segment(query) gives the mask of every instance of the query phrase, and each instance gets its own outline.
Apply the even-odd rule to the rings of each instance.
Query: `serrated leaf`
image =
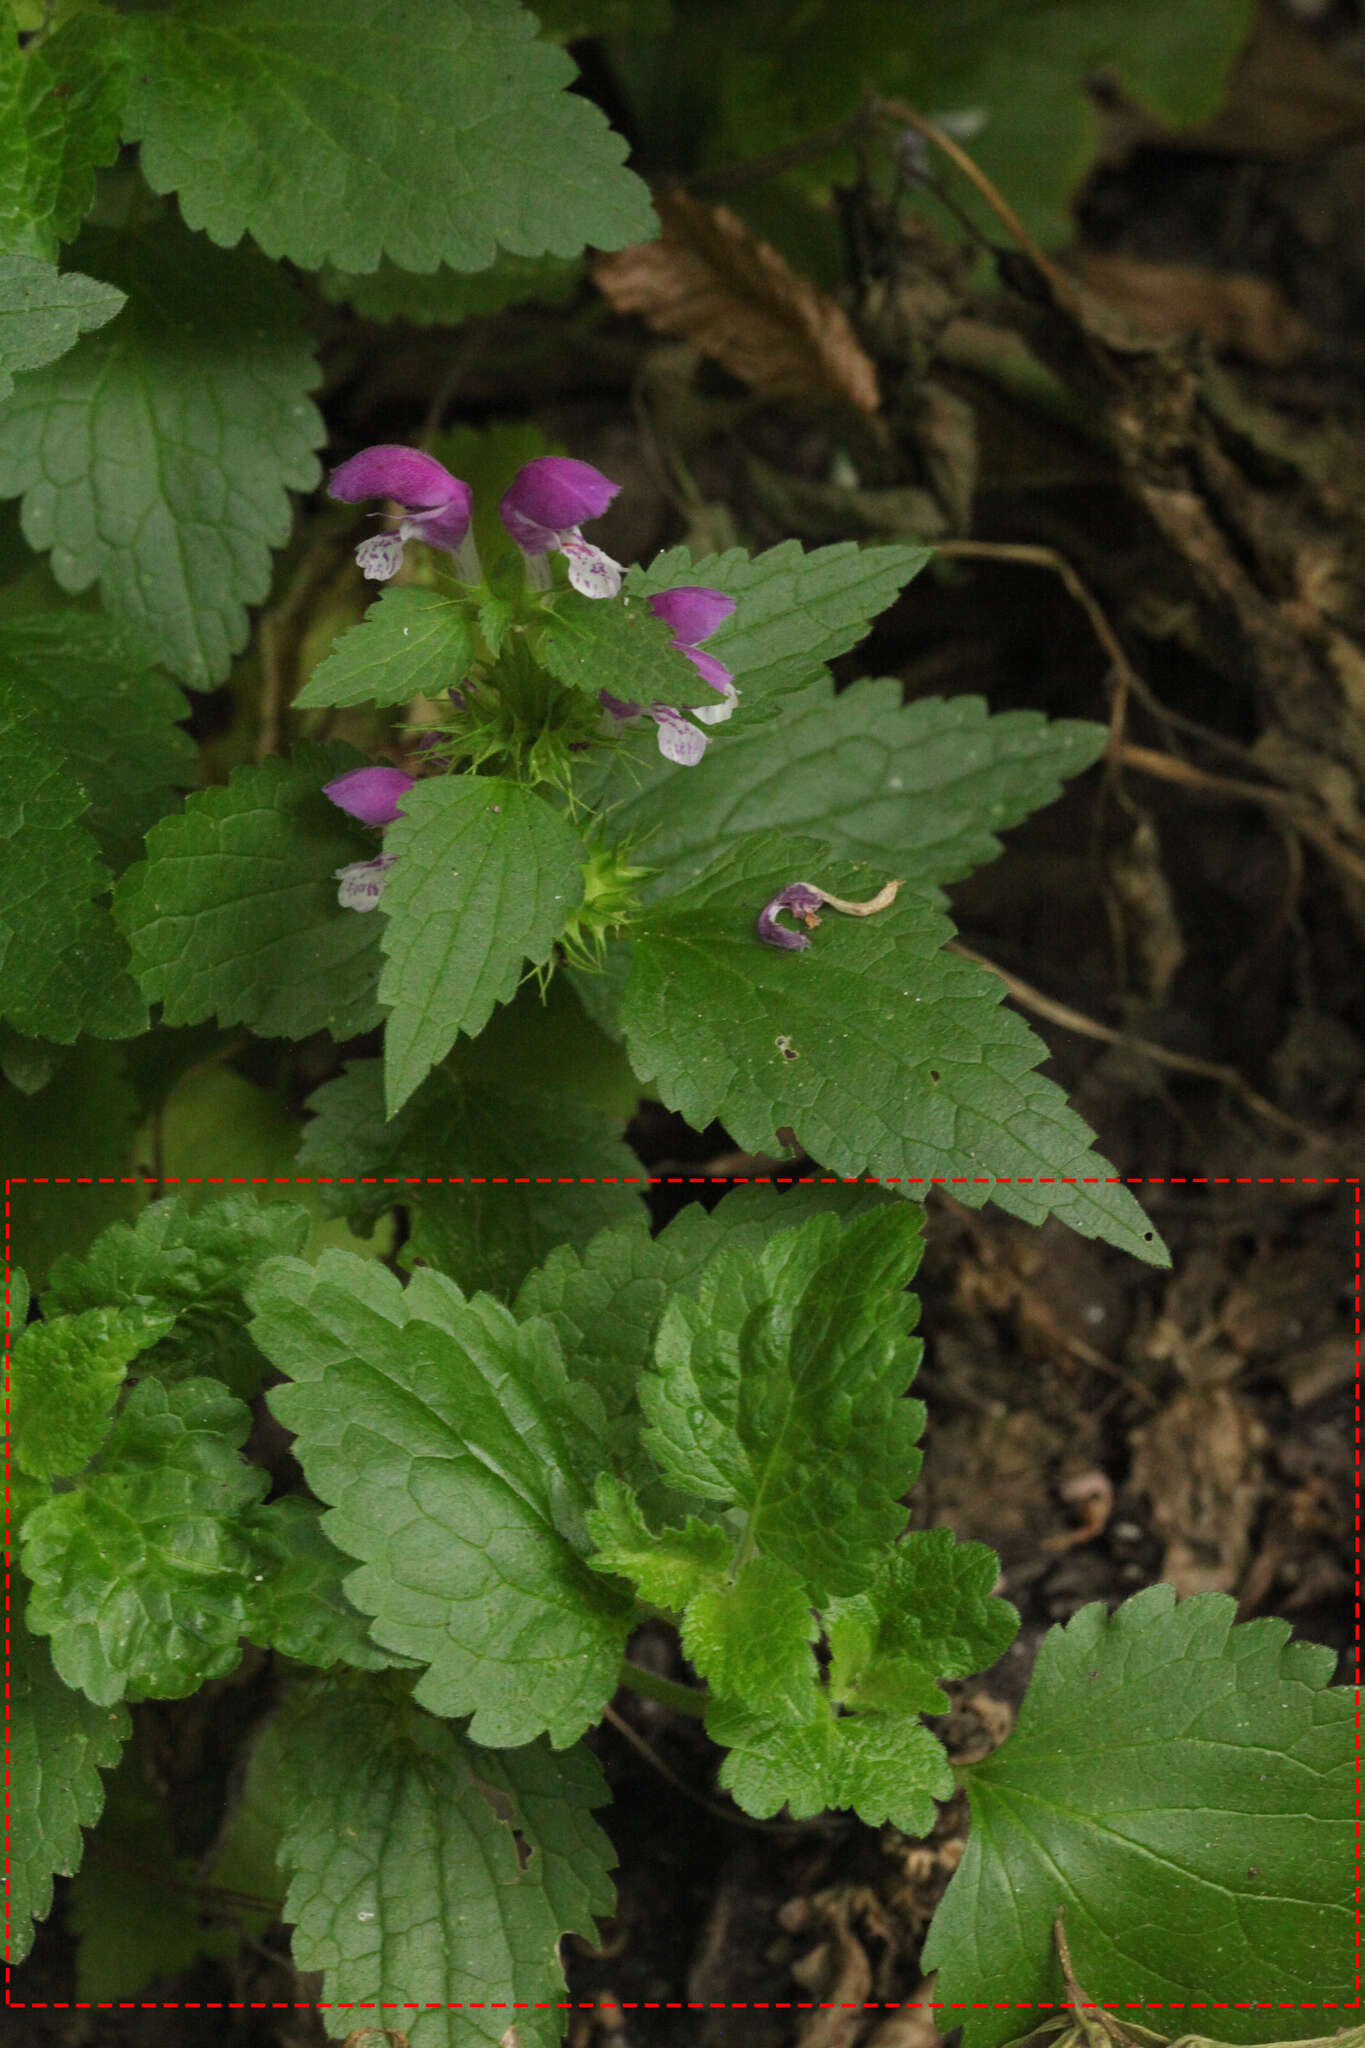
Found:
[[[45,721],[21,681],[0,679],[0,843],[6,862],[6,884],[0,907],[0,999],[6,1021],[23,1034],[70,1044],[82,1030],[101,1038],[129,1037],[145,1026],[146,1010],[127,971],[126,951],[105,905],[97,901],[111,881],[82,822],[88,807],[86,792],[70,773],[60,752],[49,744]]]
[[[719,1117],[739,1147],[764,1152],[788,1126],[810,1155],[837,1174],[873,1174],[913,1192],[941,1179],[969,1206],[991,1200],[1032,1224],[1054,1212],[1083,1236],[1103,1238],[1150,1263],[1168,1264],[1166,1249],[1108,1163],[1089,1150],[1091,1134],[1055,1085],[1033,1071],[1047,1051],[1018,1016],[1000,1007],[1005,985],[987,970],[942,949],[953,928],[933,905],[907,890],[885,911],[860,920],[827,913],[807,951],[781,951],[757,939],[757,913],[789,883],[803,879],[852,901],[868,899],[888,878],[884,869],[835,860],[820,842],[764,834],[740,841],[683,891],[646,909],[633,933],[633,964],[620,1015],[635,1070],[698,1129]]]
[[[59,273],[54,265],[39,258],[13,253],[0,255],[0,403],[9,398],[14,389],[14,374],[41,368],[72,349],[81,334],[102,327],[116,315],[125,303],[125,295],[111,286],[77,272]]]
[[[141,630],[103,616],[67,608],[52,612],[9,613],[0,619],[0,681],[21,687],[38,715],[46,741],[64,754],[90,803],[80,822],[93,835],[105,860],[118,872],[138,856],[145,833],[175,802],[174,790],[197,779],[197,756],[193,740],[179,725],[190,713],[182,689],[153,667],[154,652]]]
[[[809,1709],[810,1680],[814,1670],[812,1647],[820,1632],[801,1576],[775,1556],[751,1558],[723,1583],[700,1588],[688,1602],[681,1629],[684,1653],[717,1696],[737,1701],[775,1721],[793,1720]]]
[[[112,162],[117,154],[126,65],[109,15],[102,10],[77,12],[21,50],[9,7],[0,12],[0,248],[51,258],[61,242],[72,239],[93,200],[95,168]]]
[[[583,846],[573,826],[526,786],[495,777],[451,776],[422,781],[404,796],[402,815],[386,831],[385,851],[397,857],[386,879],[382,943],[386,958],[378,994],[390,1010],[385,1037],[385,1075],[389,1114],[397,1112],[461,1033],[476,1036],[497,1004],[509,1001],[526,967],[542,965],[583,899]]]
[[[821,1216],[771,1237],[758,1254],[725,1245],[704,1266],[692,1292],[669,1301],[655,1339],[655,1365],[640,1383],[640,1402],[649,1424],[644,1440],[664,1476],[683,1492],[735,1504],[746,1512],[744,1555],[755,1549],[788,1565],[815,1602],[867,1586],[883,1553],[905,1524],[902,1496],[917,1476],[924,1406],[902,1398],[918,1367],[922,1345],[910,1336],[918,1305],[904,1294],[922,1252],[919,1212],[889,1205],[843,1228],[834,1216]]]
[[[337,902],[335,870],[371,854],[374,839],[322,794],[322,785],[361,760],[349,746],[300,744],[289,761],[276,758],[234,770],[227,785],[191,795],[180,815],[162,820],[147,837],[147,859],[124,874],[115,893],[115,916],[132,947],[133,969],[148,1000],[161,1002],[165,1024],[193,1023],[215,1015],[221,1024],[244,1023],[263,1036],[304,1037],[324,1027],[341,1039],[373,1027],[380,1019],[375,992],[379,965],[376,917],[345,910]]]
[[[735,1548],[734,1538],[721,1527],[689,1516],[684,1527],[655,1532],[649,1528],[632,1488],[609,1475],[600,1476],[596,1485],[595,1504],[586,1521],[596,1547],[590,1561],[595,1569],[629,1579],[648,1603],[679,1612],[702,1591],[723,1585]]]
[[[365,1617],[354,1608],[342,1589],[342,1581],[353,1564],[329,1539],[322,1526],[322,1511],[314,1502],[292,1494],[257,1508],[243,1524],[254,1552],[244,1633],[253,1642],[299,1661],[327,1669],[338,1663],[373,1671],[412,1661],[382,1649],[371,1639]]]
[[[557,596],[554,609],[547,612],[537,652],[540,661],[558,680],[595,698],[602,689],[625,701],[685,707],[716,701],[715,692],[700,679],[695,668],[675,646],[673,629],[630,592],[618,599],[594,599],[570,589]]]
[[[10,1363],[14,1457],[23,1470],[38,1478],[49,1479],[80,1472],[102,1444],[129,1364],[170,1329],[172,1318],[135,1309],[102,1307],[71,1316],[61,1316],[23,1328],[12,1346]]]
[[[797,1820],[831,1809],[852,1809],[870,1827],[889,1821],[909,1835],[926,1835],[934,1824],[936,1801],[950,1797],[955,1783],[941,1744],[914,1716],[873,1714],[837,1716],[812,1679],[809,1690],[811,1710],[805,1721],[780,1720],[729,1700],[712,1701],[706,1716],[707,1733],[727,1751],[718,1779],[747,1813],[766,1818],[785,1806]]]
[[[684,584],[718,589],[736,599],[736,611],[706,639],[706,650],[732,671],[742,696],[741,719],[817,679],[824,665],[862,639],[871,620],[895,601],[900,592],[931,558],[932,549],[898,544],[861,547],[849,541],[805,552],[797,540],[788,540],[752,558],[741,548],[694,561],[687,547],[675,547],[658,556],[648,569],[631,568],[623,586],[626,596],[654,594]]]
[[[510,305],[530,302],[560,306],[571,298],[584,278],[581,260],[555,257],[526,258],[503,254],[484,270],[465,272],[443,267],[427,275],[404,270],[386,260],[369,276],[324,269],[317,282],[328,299],[347,303],[363,318],[376,321],[404,320],[415,325],[458,325],[470,317],[491,315]]]
[[[51,1261],[64,1250],[85,1246],[102,1227],[136,1208],[141,1198],[133,1172],[133,1147],[139,1116],[137,1096],[129,1079],[124,1048],[85,1039],[68,1051],[59,1048],[55,1072],[41,1089],[29,1095],[11,1086],[0,1087],[0,1152],[12,1184],[12,1234],[16,1254],[23,1258],[32,1284],[40,1290]],[[81,1104],[81,1116],[72,1118],[72,1102]]]
[[[596,1762],[583,1747],[552,1755],[543,1742],[499,1754],[477,1749],[455,1730],[371,1689],[347,1688],[288,1716],[282,1728],[285,1829],[280,1860],[290,1879],[283,1916],[294,1923],[293,1950],[298,1967],[324,1971],[324,1997],[330,2005],[406,2007],[403,2030],[412,2048],[458,2048],[505,2042],[508,2010],[516,2005],[516,2038],[542,2048],[558,2048],[564,1987],[558,1960],[560,1938],[569,1931],[595,1942],[594,1918],[612,1910],[611,1847],[591,1816],[608,1795]]]
[[[382,1062],[355,1061],[308,1100],[314,1115],[299,1153],[299,1165],[330,1178],[379,1184],[337,1191],[342,1212],[373,1214],[399,1201],[409,1209],[410,1233],[403,1249],[404,1264],[420,1260],[455,1278],[462,1288],[510,1295],[532,1267],[558,1244],[585,1245],[596,1232],[638,1211],[645,1178],[634,1154],[619,1137],[619,1121],[553,1087],[517,1087],[485,1074],[475,1046],[431,1074],[395,1118],[385,1119]]]
[[[287,491],[311,488],[319,473],[313,451],[324,436],[320,417],[307,395],[318,377],[297,294],[282,274],[250,251],[217,252],[167,219],[143,237],[87,230],[75,256],[128,295],[114,325],[83,338],[58,361],[27,373],[0,409],[0,496],[23,496],[22,525],[30,546],[50,553],[50,570],[63,589],[79,593],[97,582],[108,611],[142,622],[167,668],[200,690],[221,679],[248,635],[247,606],[267,595],[273,549],[287,539],[292,517]]]
[[[269,1484],[266,1473],[245,1464],[238,1453],[250,1425],[250,1411],[211,1379],[187,1380],[168,1389],[148,1378],[133,1387],[105,1442],[98,1470],[85,1475],[75,1490],[55,1496],[27,1516],[21,1562],[33,1588],[26,1613],[30,1629],[51,1637],[53,1662],[62,1678],[100,1706],[128,1697],[181,1697],[236,1666],[246,1607],[246,1580],[250,1551],[239,1527],[242,1510],[258,1501]]]
[[[124,23],[134,61],[125,132],[140,143],[142,172],[155,191],[176,191],[186,220],[225,246],[249,232],[265,252],[314,269],[328,261],[348,271],[373,272],[383,254],[410,270],[483,270],[501,247],[515,254],[575,256],[587,242],[608,249],[651,232],[647,189],[621,165],[626,148],[589,100],[565,91],[576,75],[567,56],[535,38],[535,20],[508,0],[447,0],[418,14],[393,11],[376,0],[296,0],[286,16],[268,0],[180,0],[178,5]]]
[[[1156,1584],[1110,1614],[1093,1604],[1045,1637],[1014,1732],[990,1757],[966,1770],[972,1821],[966,1854],[935,1917],[923,1965],[939,1971],[937,1995],[947,2003],[970,2002],[964,2030],[970,2048],[1005,2042],[1017,2031],[1016,2000],[1040,2006],[1066,1997],[1051,1931],[1062,1910],[1076,1975],[1096,2002],[1218,2006],[1220,2030],[1229,2041],[1254,2042],[1268,2030],[1257,2001],[1274,2003],[1277,2027],[1298,2038],[1316,2031],[1320,2006],[1352,1995],[1353,1703],[1346,1687],[1330,1687],[1333,1653],[1288,1640],[1288,1624],[1272,1618],[1234,1626],[1235,1602],[1214,1593],[1177,1602],[1172,1587]]]
[[[7,1738],[12,1848],[9,1870],[9,1963],[23,1962],[33,1942],[32,1920],[44,1918],[52,1905],[52,1874],[69,1875],[78,1867],[84,1847],[81,1830],[97,1821],[105,1798],[99,1772],[114,1766],[131,1729],[126,1707],[94,1705],[58,1679],[46,1644],[29,1632],[18,1602],[8,1616],[8,1655],[11,1667]]]
[[[435,699],[462,681],[474,647],[473,618],[467,602],[430,590],[402,585],[384,590],[361,623],[345,633],[329,656],[320,663],[294,701],[296,707],[404,704],[419,693]]]
[[[979,697],[923,698],[903,706],[899,679],[860,680],[837,695],[826,678],[785,701],[780,723],[745,729],[742,717],[708,755],[701,774],[664,762],[648,735],[603,757],[602,781],[591,788],[591,801],[611,808],[612,833],[660,871],[660,893],[682,885],[746,833],[783,828],[793,818],[841,857],[883,862],[923,893],[962,877],[1000,855],[999,833],[1057,798],[1064,780],[1088,767],[1104,749],[1108,730],[1091,722],[1046,719],[1034,710],[990,715]]]
[[[487,1295],[466,1299],[452,1281],[423,1269],[404,1290],[389,1272],[348,1254],[330,1252],[312,1269],[290,1260],[267,1266],[254,1285],[256,1340],[291,1382],[267,1396],[276,1416],[297,1435],[296,1451],[314,1494],[333,1507],[324,1524],[331,1541],[364,1563],[345,1580],[347,1595],[370,1617],[373,1639],[427,1666],[414,1696],[436,1714],[471,1714],[475,1741],[516,1746],[547,1730],[558,1747],[574,1741],[597,1717],[614,1690],[631,1604],[585,1566],[591,1475],[606,1464],[602,1410],[588,1389],[568,1382],[552,1330],[544,1323],[520,1325]]]
[[[824,1616],[831,1654],[829,1680],[832,1699],[844,1705],[901,1712],[947,1713],[951,1702],[936,1681],[985,1671],[1001,1656],[1019,1629],[1016,1610],[991,1591],[999,1579],[999,1559],[985,1544],[957,1541],[949,1528],[905,1532],[865,1592],[830,1604]]]

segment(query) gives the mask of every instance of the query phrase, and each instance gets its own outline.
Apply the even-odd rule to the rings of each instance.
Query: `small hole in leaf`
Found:
[[[937,1084],[941,1079],[939,1072],[935,1070],[930,1070],[929,1077],[932,1083]]]
[[[793,1045],[789,1036],[779,1034],[774,1042],[784,1059],[789,1061],[797,1059],[800,1055]]]

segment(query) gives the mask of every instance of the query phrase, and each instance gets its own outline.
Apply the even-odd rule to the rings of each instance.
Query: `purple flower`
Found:
[[[658,702],[646,707],[617,698],[605,691],[600,691],[599,701],[612,718],[619,722],[648,714],[654,720],[658,729],[658,747],[662,756],[676,765],[693,766],[701,760],[708,744],[707,736],[690,723],[678,710]]]
[[[341,906],[362,912],[372,911],[378,904],[388,869],[395,863],[396,855],[382,854],[369,860],[351,864],[334,872],[334,878],[339,880],[338,900]]]
[[[860,917],[871,916],[889,907],[904,883],[900,879],[888,881],[873,897],[861,902],[843,899],[814,885],[800,881],[784,886],[762,909],[756,922],[757,936],[778,949],[803,950],[812,943],[807,935],[787,928],[777,921],[780,911],[789,910],[811,930],[820,924],[818,911],[826,906],[847,914]]]
[[[351,771],[324,786],[324,793],[336,805],[368,825],[383,827],[401,815],[398,800],[414,786],[415,778],[392,766],[375,765]]]
[[[571,585],[587,597],[614,598],[620,591],[622,567],[581,536],[581,523],[604,513],[621,488],[589,464],[571,458],[545,457],[533,460],[520,469],[499,504],[503,524],[524,555],[533,559],[555,550],[566,557]]]
[[[682,586],[648,597],[647,607],[674,630],[673,646],[687,656],[704,680],[723,696],[721,705],[690,707],[692,717],[711,725],[730,717],[738,697],[731,672],[713,656],[701,652],[696,644],[710,635],[735,609],[735,600],[720,592],[702,586]]]
[[[401,445],[381,444],[361,451],[332,471],[328,493],[342,502],[354,503],[376,496],[395,500],[405,509],[396,532],[372,536],[358,546],[355,558],[367,578],[382,582],[394,576],[401,562],[404,542],[415,537],[457,556],[468,535],[472,504],[471,489],[428,453]]]

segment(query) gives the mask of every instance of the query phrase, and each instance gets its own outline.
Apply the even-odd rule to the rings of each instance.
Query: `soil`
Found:
[[[1052,564],[972,555],[920,578],[845,672],[900,674],[909,694],[979,692],[996,708],[1115,719],[1126,748],[1008,839],[1004,857],[951,892],[962,941],[1014,977],[1063,1085],[1164,1233],[1174,1266],[1160,1273],[1053,1225],[1037,1232],[935,1193],[921,1282],[929,1431],[910,1516],[994,1545],[1023,1628],[999,1666],[959,1687],[942,1732],[956,1756],[977,1756],[1007,1733],[1043,1633],[1090,1601],[1116,1602],[1154,1579],[1235,1596],[1241,1616],[1277,1614],[1353,1668],[1355,1189],[1365,1123],[1365,726],[1365,498],[1358,482],[1365,397],[1364,25],[1354,6],[1267,8],[1268,31],[1299,53],[1247,86],[1224,128],[1175,148],[1116,111],[1109,155],[1079,208],[1090,297],[1062,306],[1012,261],[1003,305],[960,283],[953,317],[982,331],[912,372],[886,308],[899,292],[906,320],[934,257],[926,228],[883,230],[879,277],[854,277],[850,299],[897,404],[880,489],[932,481],[911,384],[925,374],[960,401],[965,437],[943,496],[971,499],[958,538],[1054,550],[1085,580],[1089,612]],[[714,1788],[715,1756],[696,1723],[631,1695],[593,1739],[613,1791],[620,1902],[598,1952],[568,1943],[573,2048],[935,2048],[918,1955],[925,1926],[961,1852],[965,1813],[956,1799],[925,1842],[837,1817],[808,1825],[747,1823]],[[531,417],[627,485],[598,538],[626,560],[681,537],[685,524],[633,402],[659,368],[660,344],[636,321],[598,321],[589,351],[574,307],[514,312],[481,323],[450,418]],[[0,2013],[0,2041],[42,2048],[312,2048],[328,2035],[272,1939],[145,1990],[143,2010]],[[830,539],[832,428],[768,406],[736,410],[728,380],[690,369],[688,466],[700,503],[754,542]],[[367,439],[404,438],[444,373],[441,335],[400,328],[364,357],[338,314],[332,402]],[[668,1171],[724,1157],[731,1142],[649,1110],[631,1131],[643,1160]],[[1074,403],[1048,416],[1025,402],[982,340],[1024,334]],[[23,1983],[34,2004],[69,1996],[73,1954],[59,1889]],[[208,1810],[227,1763],[203,1728],[179,1745],[183,1812]],[[1234,276],[1265,288],[1254,317],[1228,328],[1225,285]],[[647,1631],[631,1654],[684,1677],[672,1638]],[[197,1705],[154,1707],[168,1754]],[[802,2011],[829,2001],[912,2002],[896,2012]],[[1127,674],[1096,632],[1095,609],[1122,645]]]

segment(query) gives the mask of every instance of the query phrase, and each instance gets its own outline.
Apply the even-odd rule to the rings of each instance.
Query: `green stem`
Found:
[[[695,1718],[703,1718],[709,1696],[706,1692],[661,1677],[623,1658],[618,1675],[619,1683],[629,1687],[644,1696]]]

